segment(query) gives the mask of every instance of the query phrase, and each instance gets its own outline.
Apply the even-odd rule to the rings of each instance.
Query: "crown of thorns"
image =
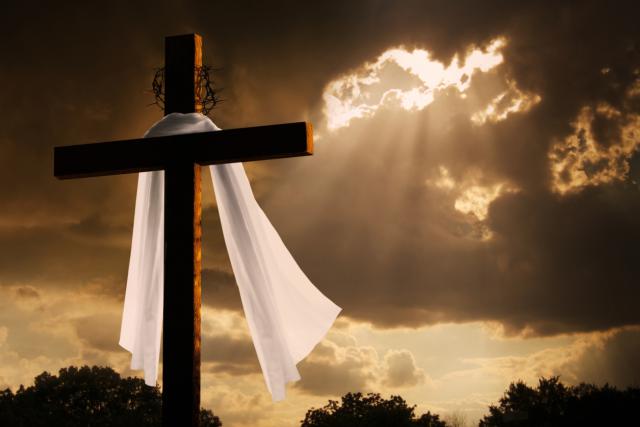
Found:
[[[213,81],[210,77],[211,66],[200,66],[195,68],[196,74],[196,101],[202,105],[202,114],[207,115],[216,105],[222,101],[213,87]],[[155,105],[164,110],[165,104],[164,75],[165,67],[156,69],[152,85],[152,92],[156,101],[149,105]]]

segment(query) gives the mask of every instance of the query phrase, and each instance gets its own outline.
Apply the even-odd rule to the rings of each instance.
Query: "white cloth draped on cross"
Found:
[[[285,383],[301,379],[295,365],[306,357],[328,331],[341,309],[318,291],[301,270],[256,201],[241,163],[210,166],[224,238],[240,293],[243,308],[266,384],[274,401],[285,399]],[[156,385],[163,315],[164,223],[164,171],[139,173],[131,253],[121,330],[120,345],[132,353],[131,368],[144,370],[145,382],[149,385]],[[197,113],[187,114],[171,113],[155,124],[146,132],[145,137],[153,137],[219,130],[209,118]]]

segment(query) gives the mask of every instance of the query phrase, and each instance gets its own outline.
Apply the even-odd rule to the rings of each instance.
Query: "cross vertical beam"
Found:
[[[165,115],[175,112],[185,113],[200,112],[202,107],[197,91],[197,76],[199,69],[202,65],[202,38],[197,34],[189,34],[185,35],[165,37],[165,68],[164,72],[165,94]]]
[[[165,245],[164,258],[163,372],[163,387],[162,422],[164,427],[199,426],[200,394],[201,254],[201,212],[200,165],[187,161],[176,161],[165,165],[165,207],[164,230]],[[196,34],[169,37],[165,38],[165,115],[175,112],[189,113],[202,111],[197,92],[197,70],[202,64],[202,38]]]

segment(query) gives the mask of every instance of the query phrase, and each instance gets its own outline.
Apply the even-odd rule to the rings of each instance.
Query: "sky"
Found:
[[[307,120],[314,124],[315,156],[245,164],[257,199],[308,277],[344,310],[327,336],[299,367],[303,380],[289,386],[285,402],[272,403],[261,375],[224,245],[209,175],[203,174],[203,334],[202,403],[220,416],[225,426],[298,426],[308,408],[319,407],[351,390],[403,396],[420,413],[432,410],[444,416],[463,415],[470,423],[482,416],[513,380],[535,384],[540,376],[559,375],[565,383],[591,382],[622,387],[640,384],[640,118],[640,31],[637,26],[638,6],[632,1],[370,1],[266,2],[192,0],[179,2],[8,2],[0,18],[0,388],[31,384],[35,375],[74,364],[108,365],[125,375],[142,375],[129,369],[129,355],[117,345],[131,238],[136,181],[134,174],[58,182],[52,175],[53,146],[140,137],[162,115],[149,92],[155,70],[162,65],[164,36],[197,32],[204,38],[204,62],[216,69],[212,77],[223,101],[209,115],[218,126],[227,128]]]

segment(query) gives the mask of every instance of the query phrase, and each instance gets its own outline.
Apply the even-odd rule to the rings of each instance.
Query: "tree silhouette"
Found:
[[[415,406],[409,407],[400,396],[391,396],[389,400],[384,399],[378,394],[370,393],[365,396],[360,393],[348,393],[341,398],[341,402],[330,400],[327,405],[319,409],[312,408],[306,414],[305,418],[302,422],[301,427],[446,427],[446,423],[440,420],[438,415],[427,413],[418,418],[415,417]]]
[[[638,420],[637,410],[640,406],[640,388],[629,388],[622,391],[608,385],[600,387],[590,384],[581,384],[577,386],[564,386],[557,376],[547,379],[541,377],[537,388],[532,388],[521,382],[511,384],[497,406],[492,405],[489,409],[490,413],[480,421],[480,427],[504,427],[573,426],[613,426],[632,425],[629,420]]]
[[[23,427],[73,427],[77,426],[98,427],[116,426],[127,427],[161,426],[161,396],[159,387],[147,387],[140,378],[123,378],[110,367],[72,367],[60,369],[58,376],[44,372],[35,378],[34,385],[26,388],[22,386],[14,393],[9,389],[0,390],[0,426]],[[640,388],[617,389],[608,385],[600,387],[590,384],[567,386],[561,383],[558,377],[540,379],[535,389],[522,382],[511,383],[498,405],[489,406],[489,413],[479,422],[479,427],[553,427],[633,425],[629,420],[638,420],[637,410],[640,406]],[[339,402],[331,400],[322,408],[308,410],[300,427],[452,427],[437,415],[429,412],[417,417],[414,406],[409,406],[400,395],[385,399],[378,394],[346,393]],[[202,409],[200,413],[201,427],[222,427],[222,422],[209,410]]]
[[[61,427],[84,426],[96,427],[119,426],[161,426],[161,395],[159,387],[147,387],[140,378],[123,378],[110,367],[86,366],[78,368],[72,366],[60,370],[58,376],[44,372],[35,378],[34,385],[27,388],[20,386],[15,394],[8,389],[0,392],[0,426],[24,427],[57,426]],[[209,410],[202,409],[200,415],[202,427],[222,427],[220,420]]]

